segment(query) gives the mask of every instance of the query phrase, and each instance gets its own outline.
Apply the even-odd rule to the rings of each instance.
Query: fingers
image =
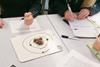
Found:
[[[28,15],[27,11],[25,14],[24,12],[24,17],[27,17]]]
[[[32,15],[32,13],[30,12],[27,13],[30,15]]]
[[[64,15],[64,17],[66,20],[73,21],[74,19],[78,19],[79,20],[87,18],[90,13],[91,12],[87,9],[81,9],[81,10],[78,14],[70,12],[71,11],[66,11]]]
[[[85,19],[87,16],[88,18],[88,16],[90,13],[91,12],[87,9],[82,9],[79,13],[78,12],[77,19]]]
[[[4,25],[4,24],[3,20],[0,20],[0,27],[1,29]]]
[[[24,15],[24,17],[28,17],[33,14],[30,12],[26,12]]]
[[[33,16],[31,12],[26,12],[24,15],[24,24],[27,25],[31,25],[33,22]]]
[[[66,20],[73,21],[75,18],[76,20],[77,15],[76,14],[69,11],[66,11],[64,16]]]

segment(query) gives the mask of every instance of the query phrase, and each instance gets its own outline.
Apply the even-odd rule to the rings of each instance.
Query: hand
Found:
[[[27,25],[31,25],[33,22],[33,16],[31,12],[27,12],[29,13],[25,13],[24,16],[24,24]]]
[[[4,21],[0,19],[0,28],[3,28],[4,24]]]
[[[91,12],[87,9],[81,9],[81,10],[77,15],[77,19],[80,19],[78,20],[83,19],[87,18],[90,13]]]
[[[100,51],[100,36],[98,37],[96,37],[96,39],[93,45],[93,49],[94,48],[98,51]]]
[[[69,11],[66,11],[64,15],[64,18],[67,20],[72,21],[77,18],[77,15],[76,14]]]

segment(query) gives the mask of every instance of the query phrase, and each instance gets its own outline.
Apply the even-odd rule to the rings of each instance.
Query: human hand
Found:
[[[90,13],[91,12],[87,9],[81,9],[81,10],[77,15],[77,19],[82,20],[80,19],[85,19],[87,16],[88,18],[88,16]]]
[[[98,51],[100,51],[100,36],[99,36],[97,37],[96,38],[96,39],[93,45],[93,49],[94,48]]]
[[[68,11],[66,11],[64,15],[64,18],[67,20],[72,21],[77,18],[77,15],[75,13]]]
[[[28,26],[32,24],[33,22],[33,16],[31,12],[28,12],[24,14],[24,24]]]
[[[4,22],[1,18],[0,20],[0,28],[3,28],[4,24]]]

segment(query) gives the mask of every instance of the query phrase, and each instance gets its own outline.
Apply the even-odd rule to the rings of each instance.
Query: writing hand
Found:
[[[66,11],[64,15],[64,18],[67,20],[72,21],[77,18],[77,15],[74,13],[70,11]]]

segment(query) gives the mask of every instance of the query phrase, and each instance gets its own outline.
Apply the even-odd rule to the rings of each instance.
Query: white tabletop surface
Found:
[[[95,39],[81,39],[75,40],[60,38],[62,39],[65,45],[68,50],[74,49],[78,51],[82,54],[87,57],[91,60],[95,62],[100,64],[100,61],[96,59],[94,55],[92,55],[92,54],[89,49],[88,50],[87,44],[94,42]],[[61,34],[62,35],[73,36],[70,26],[65,22],[63,20],[59,15],[48,15],[48,17],[51,22],[51,23],[56,31],[61,38]]]
[[[9,25],[9,21],[12,20],[16,20],[14,21],[19,20],[21,20],[21,18],[17,17],[15,18],[7,18],[3,19],[5,20],[5,27],[2,29],[0,29],[0,67],[11,67],[11,65],[15,65],[17,67],[60,67],[61,63],[62,64],[68,53],[68,50],[64,47],[66,46],[62,44],[63,50],[64,51],[51,55],[47,56],[34,60],[33,60],[26,62],[23,63],[19,62],[17,57],[15,53],[15,51],[12,45],[10,40],[12,36],[11,31]],[[44,16],[38,16],[36,19],[41,27],[44,29],[48,29],[53,31],[51,32],[54,32],[59,40],[60,40],[60,37],[58,35],[50,22],[50,19],[49,21],[46,15],[42,15]]]
[[[68,53],[71,49],[74,49],[78,51],[82,54],[87,57],[91,60],[97,63],[100,63],[100,61],[99,61],[93,56],[89,50],[86,45],[89,43],[94,41],[94,39],[80,39],[76,40],[66,39],[61,38],[61,34],[62,35],[72,36],[73,35],[71,30],[69,26],[68,27],[67,23],[65,23],[59,15],[41,15],[43,16],[38,16],[36,19],[41,27],[41,28],[46,29],[52,30],[56,35],[58,38],[59,39],[62,41],[63,51],[59,53],[54,54],[49,56],[47,56],[34,60],[33,60],[26,62],[23,63],[19,62],[14,50],[14,49],[11,44],[10,38],[12,37],[11,34],[11,32],[9,26],[9,21],[12,20],[21,20],[21,18],[17,17],[19,18],[15,17],[17,18],[7,18],[3,19],[7,22],[4,23],[6,23],[4,28],[2,29],[0,29],[0,67],[11,67],[11,65],[15,65],[17,67],[61,67],[60,65],[62,64]]]

